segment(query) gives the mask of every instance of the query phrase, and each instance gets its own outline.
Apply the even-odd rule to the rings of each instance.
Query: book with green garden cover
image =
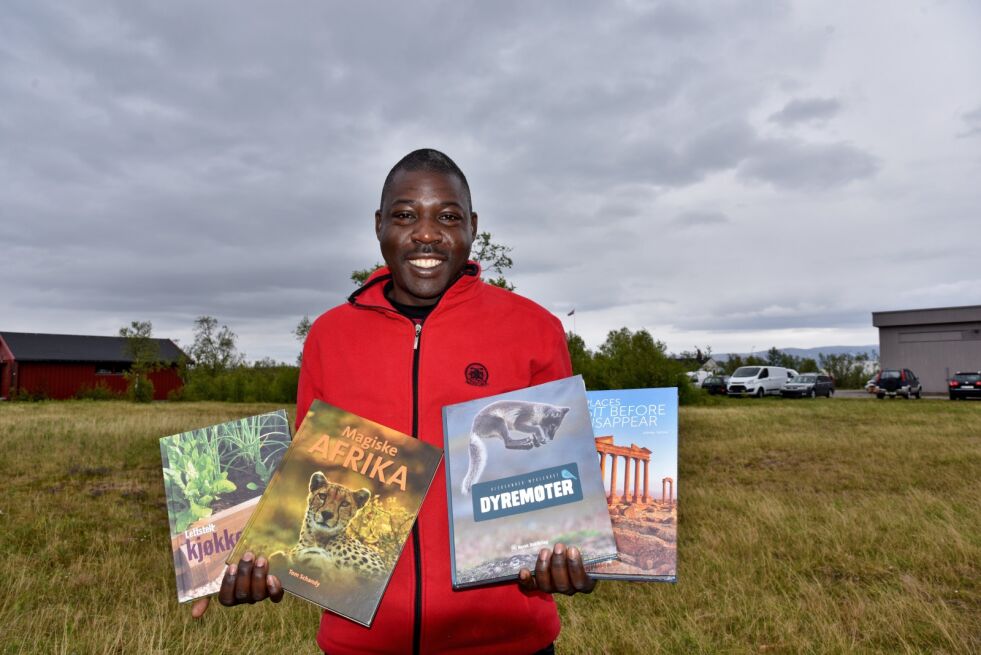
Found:
[[[184,602],[217,592],[225,569],[225,561],[239,537],[290,442],[290,429],[285,410],[243,418],[161,438],[160,445],[178,600]]]
[[[278,577],[286,591],[365,626],[369,627],[442,457],[442,450],[399,432],[315,399],[280,465],[227,562],[237,562],[247,550],[268,556],[269,572]]]
[[[590,568],[590,575],[597,578],[675,582],[677,575],[678,391],[673,387],[586,392],[608,504],[618,548],[618,558]]]
[[[600,473],[582,376],[576,376],[536,386],[444,407],[443,411],[446,475],[451,547],[451,572],[454,589],[517,578],[520,568],[534,569],[538,552],[559,543],[579,548],[587,564],[612,559],[617,551]]]

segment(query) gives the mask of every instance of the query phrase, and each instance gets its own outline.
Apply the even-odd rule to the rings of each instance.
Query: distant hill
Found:
[[[877,344],[857,346],[824,346],[812,348],[779,348],[783,352],[794,357],[818,359],[821,354],[826,356],[833,355],[848,354],[857,355],[863,353],[867,353],[874,358],[878,358],[879,353]],[[732,354],[737,354],[745,359],[751,353],[740,353],[717,354],[713,353],[713,357],[718,361],[726,361]],[[766,358],[766,350],[758,350],[751,354]]]

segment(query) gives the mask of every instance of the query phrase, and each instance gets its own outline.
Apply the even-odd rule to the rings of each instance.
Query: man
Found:
[[[386,267],[377,271],[344,304],[329,311],[315,321],[305,343],[298,391],[297,420],[301,421],[314,397],[442,447],[441,407],[571,376],[571,365],[561,323],[531,300],[481,282],[479,265],[467,260],[477,231],[477,215],[472,209],[469,186],[463,173],[445,154],[429,149],[412,152],[395,165],[385,181],[374,225]],[[590,592],[596,583],[585,572],[579,550],[559,544],[540,553],[533,575],[523,568],[517,583],[454,591],[451,586],[446,494],[437,487],[446,475],[441,465],[370,629],[325,612],[317,635],[318,646],[332,655],[351,653],[549,653],[560,625],[551,593]],[[267,573],[267,561],[248,552],[237,565],[229,565],[218,597],[223,605],[282,599],[281,581]],[[196,602],[191,614],[201,617],[209,601]]]

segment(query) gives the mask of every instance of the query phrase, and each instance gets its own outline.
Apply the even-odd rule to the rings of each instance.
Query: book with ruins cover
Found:
[[[587,564],[614,558],[616,549],[600,473],[582,376],[576,376],[536,386],[444,407],[443,413],[452,579],[454,589],[516,578],[522,567],[533,571],[539,550],[561,543],[579,548]]]
[[[237,562],[246,551],[268,556],[269,572],[277,576],[288,592],[365,626],[370,627],[383,594],[442,457],[442,450],[409,436],[315,399],[228,562]]]
[[[677,571],[677,488],[678,398],[677,388],[649,388],[587,392],[587,396],[608,504],[618,548],[618,558],[590,568],[590,574],[595,578],[675,582]]]
[[[161,438],[160,445],[178,600],[184,602],[217,592],[225,569],[225,562],[280,461],[290,442],[290,429],[285,410],[281,410],[209,426]]]

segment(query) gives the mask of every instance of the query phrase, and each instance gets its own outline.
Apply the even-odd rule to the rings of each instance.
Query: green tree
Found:
[[[127,339],[125,351],[132,361],[130,368],[125,374],[127,381],[127,395],[136,402],[150,402],[153,398],[154,388],[149,376],[151,372],[158,369],[160,365],[159,343],[152,336],[152,323],[148,321],[132,321],[129,327],[120,328],[118,335]]]
[[[699,369],[702,365],[706,361],[712,356],[712,350],[710,346],[701,347],[696,346],[694,350],[690,350],[682,351],[675,359],[682,363],[689,371]]]
[[[820,371],[816,360],[808,357],[809,358],[801,358],[797,367],[794,368],[800,373],[815,373]]]
[[[492,242],[491,232],[480,232],[474,242],[471,251],[471,258],[480,263],[483,270],[487,271],[488,283],[514,292],[516,287],[507,281],[504,275],[505,271],[511,269],[513,265],[513,261],[510,255],[512,247]],[[490,278],[490,272],[496,273],[498,277]]]
[[[579,335],[567,335],[574,372],[582,374],[588,389],[616,389],[658,387],[678,387],[680,402],[687,404],[693,401],[698,393],[692,386],[687,376],[684,363],[669,357],[664,343],[656,340],[645,330],[633,332],[625,327],[608,333],[606,341],[594,352],[589,352]]]
[[[866,353],[855,355],[844,353],[836,355],[819,355],[819,363],[821,368],[834,378],[836,387],[847,389],[858,389],[863,387],[866,378],[865,369],[865,363],[870,359]]]
[[[582,375],[587,388],[593,389],[600,387],[596,387],[595,373],[593,369],[593,354],[586,346],[584,341],[581,336],[577,335],[570,331],[566,333],[567,344],[571,359],[573,373]]]
[[[784,352],[772,346],[767,352],[766,364],[773,366],[778,366],[793,369],[799,372],[803,372],[803,365],[804,359]]]
[[[194,362],[194,369],[213,375],[243,363],[244,357],[236,351],[236,335],[226,325],[222,325],[219,330],[217,318],[209,316],[200,316],[195,320],[194,329],[194,342],[188,351]]]
[[[312,326],[312,323],[307,315],[304,315],[295,328],[294,328],[293,333],[296,339],[302,344],[304,344]],[[302,346],[301,351],[297,358],[297,365],[302,364]]]
[[[296,339],[302,343],[306,340],[308,334],[312,326],[312,323],[307,315],[304,315],[300,320],[294,329],[293,333]]]
[[[369,268],[356,270],[352,271],[350,278],[355,285],[359,286],[363,285],[374,271],[384,266],[384,264],[376,263],[373,267]]]
[[[764,366],[769,363],[760,357],[752,354],[744,358],[740,355],[736,354],[731,354],[723,366],[724,374],[731,375],[736,370],[743,366]]]

